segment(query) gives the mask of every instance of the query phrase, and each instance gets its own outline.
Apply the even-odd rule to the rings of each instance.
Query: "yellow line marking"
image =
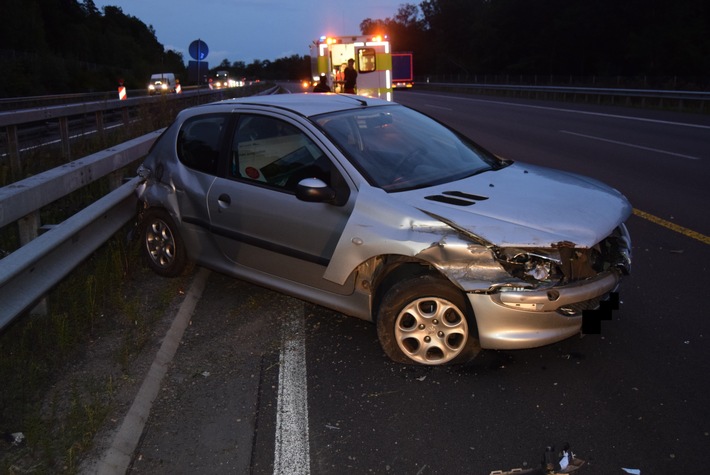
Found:
[[[642,218],[686,236],[697,240],[705,244],[710,245],[710,236],[707,236],[692,230],[678,225],[655,216],[635,208],[633,210],[633,214]]]

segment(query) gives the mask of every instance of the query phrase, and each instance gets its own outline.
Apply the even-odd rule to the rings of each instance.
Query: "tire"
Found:
[[[174,221],[164,209],[150,209],[145,212],[142,222],[141,243],[142,253],[148,266],[159,275],[166,277],[175,277],[183,273],[187,265],[186,249]]]
[[[463,293],[446,280],[436,275],[426,274],[401,281],[393,285],[386,293],[378,309],[376,326],[379,340],[385,353],[395,362],[409,364],[440,365],[464,363],[474,358],[480,350],[480,346],[476,324]]]

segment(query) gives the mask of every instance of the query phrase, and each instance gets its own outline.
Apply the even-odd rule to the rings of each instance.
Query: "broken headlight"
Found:
[[[532,250],[509,248],[495,250],[495,256],[508,273],[517,278],[522,280],[534,282],[542,282],[552,280],[558,280],[560,276],[560,255],[554,250]]]
[[[545,283],[569,283],[593,277],[602,272],[616,269],[625,274],[629,272],[631,258],[630,239],[625,227],[621,225],[609,236],[596,245],[590,248],[579,248],[568,242],[561,242],[548,249],[530,249],[516,248],[494,249],[494,253],[498,261],[509,274],[518,279],[534,284]]]

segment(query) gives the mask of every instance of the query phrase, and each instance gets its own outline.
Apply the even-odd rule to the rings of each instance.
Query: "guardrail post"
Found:
[[[21,166],[19,154],[19,149],[17,129],[17,125],[10,125],[6,127],[6,131],[8,143],[8,151],[10,162],[10,167],[12,175],[17,179],[17,177],[21,176]]]
[[[104,115],[103,111],[96,111],[95,116],[95,118],[97,130],[100,136],[103,137],[105,130],[104,119]]]
[[[36,210],[18,221],[19,237],[21,246],[25,245],[37,237],[41,223],[39,210]],[[42,299],[34,308],[30,313],[42,315],[47,315],[48,311],[48,308],[46,299]]]
[[[130,125],[130,121],[128,108],[123,108],[122,110],[121,108],[122,118],[124,126],[128,126]]]
[[[40,225],[40,215],[39,211],[35,211],[18,221],[20,244],[25,245],[38,236],[38,232]]]
[[[66,159],[70,159],[70,141],[69,134],[68,117],[60,117],[59,120],[59,129],[61,141],[62,156]]]
[[[120,169],[113,172],[108,175],[109,189],[112,191],[116,189],[123,184],[124,180],[123,179],[123,173]]]

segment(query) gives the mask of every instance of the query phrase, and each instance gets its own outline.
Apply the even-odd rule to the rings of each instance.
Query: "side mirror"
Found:
[[[296,193],[296,197],[300,200],[307,202],[331,202],[335,200],[336,195],[335,191],[321,180],[317,178],[306,178],[297,183]]]

